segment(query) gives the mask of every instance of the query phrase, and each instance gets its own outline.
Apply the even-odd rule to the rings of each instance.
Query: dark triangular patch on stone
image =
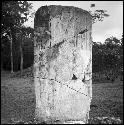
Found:
[[[77,77],[73,74],[72,80],[77,80]]]

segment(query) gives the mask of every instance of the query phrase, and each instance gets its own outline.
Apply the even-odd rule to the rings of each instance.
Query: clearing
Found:
[[[12,122],[12,119],[16,120],[20,120],[20,119],[26,122],[30,121],[34,118],[35,112],[35,101],[34,86],[33,77],[30,76],[29,69],[28,73],[24,73],[21,79],[19,76],[18,73],[13,74],[15,75],[11,75],[10,72],[1,71],[1,123],[3,124]],[[90,118],[95,117],[103,117],[101,116],[110,117],[120,117],[120,118],[123,122],[123,83],[121,82],[116,82],[114,83],[105,83],[93,84],[93,96],[90,114]]]

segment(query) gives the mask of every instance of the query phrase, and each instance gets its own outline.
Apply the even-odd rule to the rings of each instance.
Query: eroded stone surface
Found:
[[[46,121],[53,120],[51,121],[58,120],[82,120],[86,123],[87,122],[90,108],[90,104],[92,96],[92,55],[91,32],[91,17],[88,12],[85,11],[78,8],[71,7],[53,6],[46,7],[42,7],[36,12],[35,19],[35,23],[34,54],[35,52],[34,59],[34,79],[35,83],[36,103],[36,116],[39,120],[42,119]]]

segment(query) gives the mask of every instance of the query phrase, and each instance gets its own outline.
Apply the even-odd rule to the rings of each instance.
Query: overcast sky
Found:
[[[123,1],[30,1],[30,3],[34,3],[32,5],[34,10],[37,11],[38,8],[45,5],[58,5],[69,6],[73,6],[78,7],[84,9],[88,11],[92,10],[93,11],[99,9],[107,10],[107,12],[110,16],[105,18],[103,22],[98,22],[94,24],[93,25],[92,33],[93,41],[96,42],[104,42],[106,38],[113,36],[117,37],[119,40],[122,36],[123,30]],[[29,21],[24,24],[27,26],[35,27],[34,26],[34,19],[29,19]],[[91,3],[92,4],[95,4],[95,6],[94,8],[90,8]]]

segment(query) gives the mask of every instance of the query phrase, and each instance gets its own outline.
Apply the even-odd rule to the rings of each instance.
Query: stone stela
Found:
[[[90,107],[92,96],[92,39],[91,35],[92,25],[92,18],[90,14],[86,11],[76,7],[68,6],[50,5],[52,6],[43,6],[36,11],[34,22],[34,29],[35,27],[34,35],[35,33],[34,40],[34,79],[36,99],[36,118],[40,121],[44,121],[48,123],[56,123],[57,121],[65,123],[77,121],[81,121],[85,124],[88,122]]]

